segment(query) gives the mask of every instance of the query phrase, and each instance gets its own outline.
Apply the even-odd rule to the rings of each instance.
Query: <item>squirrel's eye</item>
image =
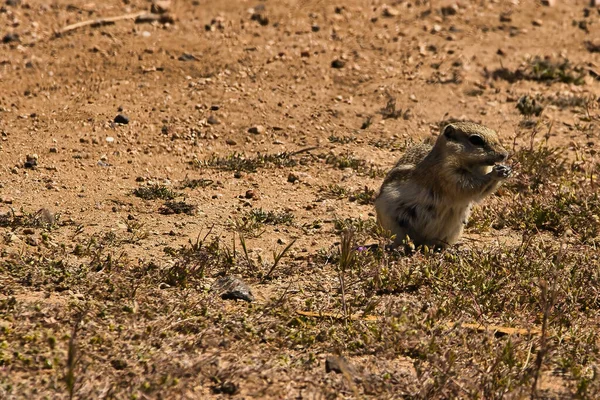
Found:
[[[483,146],[485,143],[482,137],[478,135],[471,135],[469,138],[470,143],[476,146]]]

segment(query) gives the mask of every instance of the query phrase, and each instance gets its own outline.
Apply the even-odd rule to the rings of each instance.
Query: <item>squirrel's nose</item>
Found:
[[[508,157],[508,152],[499,152],[498,155],[499,161],[502,162],[506,161],[506,160]]]

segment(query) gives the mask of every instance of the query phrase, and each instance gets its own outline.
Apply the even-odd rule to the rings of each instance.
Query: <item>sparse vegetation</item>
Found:
[[[189,204],[184,201],[180,201],[176,202],[172,201],[168,201],[159,209],[159,213],[167,215],[172,214],[181,214],[183,213],[189,215],[194,215],[197,210],[197,206]]]
[[[133,194],[145,200],[154,200],[158,199],[167,200],[171,200],[178,196],[178,194],[168,187],[163,185],[154,184],[149,186],[145,186],[134,189]]]
[[[210,179],[188,179],[187,176],[181,184],[181,189],[189,188],[192,189],[201,188],[205,188],[210,186],[213,185],[214,181]]]
[[[348,144],[356,142],[356,137],[352,136],[342,136],[330,135],[328,139],[330,143],[343,144]],[[363,128],[361,129],[367,129],[365,128],[367,127]]]
[[[520,97],[516,106],[519,111],[522,115],[526,117],[530,117],[534,115],[539,117],[544,109],[543,105],[539,103],[541,102],[537,99],[527,95]]]
[[[274,211],[266,211],[262,209],[253,209],[248,213],[247,218],[262,224],[274,225],[285,224],[290,225],[294,220],[294,215],[287,211],[276,212]]]
[[[347,198],[351,202],[356,202],[359,204],[364,205],[373,204],[375,197],[375,190],[370,188],[366,186],[364,188],[356,190],[351,192],[344,188],[338,185],[331,184],[326,186],[322,186],[319,191],[323,194],[324,197],[342,199]]]
[[[338,169],[346,169],[348,168],[353,170],[360,174],[368,175],[373,177],[386,175],[384,171],[367,164],[366,160],[359,159],[355,157],[349,153],[337,155],[331,154],[325,156],[325,160],[326,164],[330,165]]]
[[[521,80],[528,80],[548,83],[559,82],[578,85],[584,84],[584,79],[585,73],[584,69],[578,66],[574,66],[568,59],[556,60],[550,58],[534,57],[529,59],[521,66],[513,71],[503,67],[495,70],[491,74],[491,78],[505,80],[509,82],[515,82]]]
[[[255,157],[247,157],[243,154],[235,153],[227,157],[222,158],[218,157],[214,157],[204,162],[195,162],[200,166],[211,167],[223,170],[249,172],[257,172],[257,169],[271,167],[292,167],[297,165],[300,162],[294,158],[295,155],[300,153],[286,152],[273,154],[259,154]]]
[[[564,1],[550,8],[533,1],[504,1],[280,2],[174,2],[168,13],[159,13],[168,2],[106,2],[1,1],[0,20],[6,28],[0,44],[0,262],[0,399],[392,399],[600,399],[600,157],[600,119],[597,9]],[[385,174],[407,147],[423,140],[433,143],[445,123],[472,119],[499,132],[514,174],[495,194],[475,205],[461,242],[441,252],[408,245],[398,251],[387,248],[393,235],[378,226],[372,200]],[[146,12],[155,11],[132,21],[129,13]],[[70,22],[74,30],[52,36]],[[118,114],[127,119],[129,124],[113,124]],[[116,16],[110,26],[97,20]]]

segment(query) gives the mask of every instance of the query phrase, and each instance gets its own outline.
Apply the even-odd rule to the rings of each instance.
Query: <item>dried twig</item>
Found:
[[[89,26],[92,27],[96,27],[114,24],[116,21],[135,19],[144,15],[147,14],[147,11],[140,12],[127,14],[111,17],[101,18],[90,20],[83,21],[66,26],[62,28],[56,32],[56,36],[59,36],[63,34],[80,28]]]
[[[450,321],[445,324],[446,327],[453,328],[456,326],[480,332],[492,332],[501,335],[534,335],[538,336],[543,332],[538,328],[517,328],[494,325],[488,325],[454,322]],[[319,318],[347,319],[356,321],[375,322],[381,319],[376,316],[371,315],[363,316],[355,314],[349,315],[347,317],[342,314],[323,312],[314,312],[299,310],[296,312],[300,315],[308,317]]]

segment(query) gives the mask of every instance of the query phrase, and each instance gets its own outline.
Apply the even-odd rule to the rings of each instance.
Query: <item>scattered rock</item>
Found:
[[[441,8],[441,12],[443,16],[449,16],[456,15],[458,6],[455,4],[449,6],[445,6]]]
[[[188,53],[184,53],[177,59],[180,61],[185,61],[183,62],[192,61],[199,61],[199,59],[193,55]]]
[[[288,178],[287,176],[287,181],[290,183],[294,183],[300,180],[300,178],[296,175],[293,173],[289,173]]]
[[[254,297],[248,285],[240,279],[233,276],[226,276],[218,279],[213,285],[212,290],[219,293],[222,299],[227,300],[243,300],[249,302],[253,302]]]
[[[215,116],[211,115],[210,115],[207,120],[208,124],[212,125],[216,125],[221,123],[220,122]]]
[[[46,208],[43,208],[38,211],[39,218],[42,223],[49,225],[53,225],[56,221],[55,215],[50,210]]]
[[[225,381],[220,384],[212,387],[212,390],[214,394],[220,394],[235,395],[238,391],[239,390],[238,386],[234,383],[230,381]]]
[[[584,42],[586,49],[590,52],[596,53],[600,52],[600,40],[595,40],[591,41],[586,41]]]
[[[346,64],[346,61],[340,59],[336,59],[332,61],[331,66],[333,68],[339,69],[343,68]]]
[[[6,4],[7,6],[16,7],[20,5],[21,5],[21,0],[6,0]]]
[[[398,9],[391,7],[388,6],[383,9],[383,16],[386,17],[396,17],[400,14]]]
[[[29,236],[25,238],[25,243],[33,247],[37,247],[38,245],[38,240],[31,236]]]
[[[232,139],[228,139],[225,141],[227,145],[237,145],[237,142],[234,140]]]
[[[218,105],[211,105],[210,110],[213,111],[218,111],[220,108],[220,106]]]
[[[49,150],[50,153],[57,153],[58,151],[57,147],[51,147]]]
[[[151,13],[158,14],[163,14],[168,13],[171,7],[171,1],[167,0],[157,0],[159,1],[154,1],[151,6]]]
[[[19,42],[20,40],[20,38],[18,34],[14,33],[8,33],[2,38],[2,42],[4,43]]]
[[[114,143],[115,140],[114,137],[108,136],[110,137],[106,137],[106,142],[110,144],[110,143]]]
[[[33,169],[37,167],[38,161],[38,155],[36,154],[26,155],[26,161],[24,164],[24,168]]]
[[[327,356],[325,365],[326,373],[333,372],[340,374],[342,373],[346,374],[355,375],[357,370],[350,364],[347,361],[344,357],[340,356],[331,355]]]
[[[319,32],[320,30],[320,26],[316,24],[313,24],[311,27],[312,32]]]
[[[118,114],[114,119],[114,123],[121,124],[128,124],[130,120],[126,115],[122,114]]]
[[[253,190],[251,189],[249,190],[247,190],[245,196],[246,199],[253,199],[258,200],[259,198],[258,194]]]
[[[536,19],[532,21],[533,26],[541,27],[543,25],[543,21],[539,19]]]
[[[264,14],[265,8],[264,4],[259,4],[259,5],[251,9],[252,13],[251,16],[251,20],[256,21],[262,26],[266,26],[269,24],[269,20],[265,13]]]
[[[248,133],[255,134],[261,134],[265,133],[266,130],[264,126],[260,125],[256,125],[248,129]]]
[[[541,4],[545,6],[552,6],[556,5],[556,0],[541,0]]]
[[[269,24],[269,18],[261,14],[253,14],[251,18],[253,20],[258,22],[261,26],[265,26]]]
[[[111,362],[112,367],[117,370],[123,370],[128,367],[126,366],[128,365],[126,361],[122,359],[112,359]]]

